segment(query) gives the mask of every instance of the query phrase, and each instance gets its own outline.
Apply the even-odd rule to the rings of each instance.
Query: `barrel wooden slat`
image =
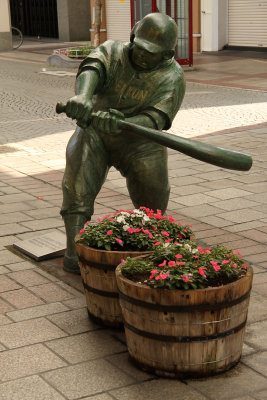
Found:
[[[253,273],[252,269],[249,265],[246,276],[230,284],[218,287],[186,291],[180,290],[153,289],[145,285],[135,283],[122,276],[120,266],[116,270],[117,282],[120,294],[120,301],[124,320],[126,337],[129,354],[134,361],[143,368],[160,375],[173,376],[205,376],[224,371],[230,368],[238,362],[241,356]]]
[[[118,264],[120,264],[122,259],[148,254],[149,252],[106,251],[92,248],[76,242],[81,237],[78,234],[75,239],[77,252],[79,260],[79,264],[86,297],[87,306],[89,315],[101,323],[108,326],[119,327],[123,327],[121,310],[115,274],[115,270]]]

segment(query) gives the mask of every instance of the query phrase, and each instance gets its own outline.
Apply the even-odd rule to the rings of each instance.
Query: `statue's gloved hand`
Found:
[[[83,128],[87,128],[91,121],[91,115],[93,108],[93,104],[91,99],[88,99],[88,95],[87,97],[86,94],[80,94],[71,98],[66,104],[66,115],[71,118],[77,120],[77,125]]]
[[[122,131],[119,127],[119,120],[123,120],[124,118],[124,114],[117,110],[111,109],[108,111],[110,112],[100,111],[97,112],[92,115],[92,126],[97,130],[99,130],[106,133],[119,133]]]

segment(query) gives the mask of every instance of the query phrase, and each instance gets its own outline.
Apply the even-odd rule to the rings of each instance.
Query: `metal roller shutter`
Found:
[[[238,46],[261,47],[267,47],[267,0],[229,0],[228,14],[229,20],[229,26],[228,33],[229,37],[228,44],[231,46]]]
[[[123,0],[125,1],[117,0],[106,0],[106,15],[107,35],[107,39],[119,40],[123,42],[127,42],[130,40],[131,24],[131,9],[130,0]]]

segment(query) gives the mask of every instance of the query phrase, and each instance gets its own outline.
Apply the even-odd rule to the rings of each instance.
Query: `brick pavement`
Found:
[[[0,209],[1,215],[0,226],[0,399],[7,400],[63,399],[122,400],[161,399],[163,394],[167,399],[226,400],[263,400],[267,398],[266,339],[267,317],[266,272],[267,250],[266,164],[267,156],[266,136],[267,128],[262,120],[259,126],[242,127],[238,125],[213,135],[201,135],[198,140],[219,146],[246,152],[253,155],[254,163],[250,172],[231,171],[203,163],[171,150],[169,152],[169,172],[172,189],[168,212],[186,223],[191,223],[198,239],[206,244],[223,243],[232,248],[239,249],[246,259],[252,263],[255,274],[242,360],[239,365],[229,372],[209,379],[178,381],[159,379],[135,369],[128,360],[123,333],[100,327],[88,320],[80,278],[64,272],[61,258],[38,263],[11,250],[13,242],[58,229],[63,231],[63,224],[58,214],[61,201],[60,185],[64,167],[64,151],[73,123],[62,116],[54,116],[51,111],[57,94],[63,100],[71,91],[71,77],[47,78],[37,74],[36,65],[28,62],[32,57],[23,54],[28,63],[21,63],[23,80],[11,62],[0,67],[0,71],[13,79],[13,86],[7,78],[3,91],[9,95],[7,103],[3,101],[5,116],[1,125]],[[96,201],[95,216],[115,211],[118,207],[131,207],[124,180],[113,168]],[[217,101],[220,92],[233,99],[233,111],[245,102],[243,91],[234,87],[225,90],[209,84],[189,86],[189,91],[200,87],[199,94],[203,106],[208,102],[209,86]],[[194,73],[199,82],[210,73],[212,57],[200,57],[195,70],[187,73],[186,78]],[[256,104],[261,97],[265,108],[265,92],[260,83],[255,92],[245,91],[250,96],[255,96]],[[41,96],[33,96],[28,73],[32,75]],[[199,107],[199,119],[206,115],[195,99],[191,104],[192,113]],[[236,71],[244,61],[231,57],[231,67]],[[210,120],[214,131],[220,131],[222,125]],[[42,54],[37,60],[41,68],[44,59]],[[222,65],[215,61],[213,68],[220,70]],[[179,133],[179,124],[175,122],[174,130]],[[255,125],[253,114],[248,125]],[[11,116],[6,103],[14,110]],[[199,133],[195,130],[189,136],[195,136]],[[190,102],[187,109],[190,116]],[[20,101],[16,96],[16,86]]]

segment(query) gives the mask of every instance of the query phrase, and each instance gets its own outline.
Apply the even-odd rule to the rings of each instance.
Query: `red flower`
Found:
[[[160,264],[157,266],[162,267],[166,266],[167,261],[165,260]]]
[[[116,238],[116,242],[120,244],[122,244],[123,243],[121,239]]]
[[[242,268],[246,270],[247,270],[247,267],[243,264],[242,263]]]
[[[160,245],[161,243],[162,242],[158,241],[154,243],[154,246]]]
[[[174,256],[178,259],[182,258],[183,256],[181,254],[177,254]]]
[[[220,270],[222,268],[218,265],[213,265],[213,267],[216,272]]]
[[[175,261],[169,261],[168,264],[169,267],[174,267],[176,265]]]
[[[82,235],[84,233],[85,229],[84,228],[80,230],[80,235]]]
[[[110,230],[105,233],[108,235],[112,235],[114,233],[112,232],[114,231]]]
[[[152,270],[151,272],[150,279],[153,279],[154,277],[158,272],[158,270]]]
[[[207,268],[203,267],[199,267],[199,274],[205,278],[206,278],[205,272],[203,271]]]
[[[169,237],[170,236],[168,232],[167,231],[163,231],[162,233],[161,231],[161,234]]]
[[[189,280],[188,276],[186,275],[182,275],[182,278],[184,282],[188,282]]]
[[[223,259],[222,264],[227,264],[231,261],[229,260],[224,260]]]
[[[178,262],[177,260],[176,264],[182,266],[186,265],[185,264],[185,262]]]
[[[128,228],[128,232],[130,233],[134,233],[134,229],[130,228]]]

